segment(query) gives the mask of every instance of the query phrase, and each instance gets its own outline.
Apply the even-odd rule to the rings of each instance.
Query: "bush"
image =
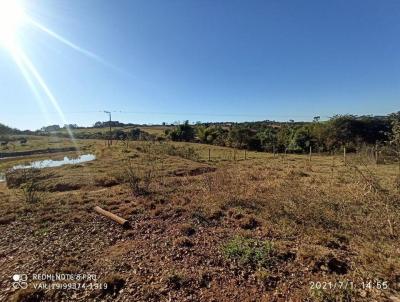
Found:
[[[35,170],[29,169],[21,169],[17,170],[11,169],[6,171],[5,177],[6,179],[7,187],[11,189],[15,188],[19,188],[27,179],[28,170],[30,170],[29,173],[32,177],[33,175],[34,174],[38,174],[39,172],[36,168]]]
[[[133,195],[144,195],[150,192],[150,185],[155,175],[154,167],[152,166],[141,167],[137,165],[133,165],[132,163],[128,163],[124,170],[123,176],[123,180],[129,187]]]
[[[184,123],[176,126],[175,129],[166,133],[173,141],[191,141],[194,139],[195,135],[195,129],[189,123],[189,121],[185,121]]]
[[[36,203],[41,200],[42,190],[40,183],[41,178],[39,170],[34,168],[25,168],[27,169],[12,170],[7,172],[6,175],[7,186],[10,188],[19,188],[22,198],[28,203]]]

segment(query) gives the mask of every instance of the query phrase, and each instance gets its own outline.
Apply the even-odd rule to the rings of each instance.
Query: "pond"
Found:
[[[39,169],[51,167],[59,167],[65,165],[78,164],[95,160],[96,156],[92,154],[85,154],[75,158],[64,157],[64,159],[62,160],[52,160],[50,159],[31,162],[30,164],[26,165],[17,165],[12,168],[12,169],[16,170],[18,169],[35,168]]]

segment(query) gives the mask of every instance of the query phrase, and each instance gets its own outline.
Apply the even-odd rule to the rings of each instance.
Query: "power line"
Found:
[[[146,111],[132,111],[114,110],[110,110],[106,112],[112,113],[129,114],[136,115],[140,114],[147,115],[155,115],[178,116],[200,116],[209,117],[207,116],[216,117],[245,117],[268,118],[312,118],[316,115],[285,115],[265,114],[250,114],[243,113],[239,114],[233,113],[232,114],[226,113],[215,113],[195,112],[197,113],[189,112],[168,112]],[[106,110],[89,110],[87,111],[64,111],[64,115],[83,114],[100,113],[104,113]],[[7,115],[33,115],[37,113],[21,112],[17,112],[13,113],[8,111]],[[330,118],[330,116],[322,115],[317,115],[323,118]],[[55,113],[55,112],[48,111],[47,113],[50,114]]]

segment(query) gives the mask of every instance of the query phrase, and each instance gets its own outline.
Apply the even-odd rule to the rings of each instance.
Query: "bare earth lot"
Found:
[[[340,156],[313,156],[310,163],[307,155],[292,155],[287,156],[250,152],[236,151],[231,149],[195,144],[130,142],[128,147],[121,142],[105,149],[103,141],[78,142],[81,147],[87,144],[84,153],[93,152],[98,158],[94,161],[83,164],[43,169],[39,176],[41,201],[31,204],[25,201],[18,186],[7,187],[5,183],[0,183],[0,301],[233,301],[400,301],[400,200],[396,182],[397,164],[374,165],[355,155],[349,156],[346,166]],[[35,289],[31,274],[56,274],[95,274],[99,285],[107,284],[107,288],[53,289]],[[93,211],[97,205],[131,221],[131,228],[126,229]],[[11,278],[15,273],[28,275],[28,289],[14,289]],[[25,160],[0,161],[0,170]],[[210,147],[211,161],[207,161]]]

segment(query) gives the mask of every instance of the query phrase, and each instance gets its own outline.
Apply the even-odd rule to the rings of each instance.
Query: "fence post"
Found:
[[[211,150],[209,147],[208,154],[208,161],[212,160],[211,159]]]
[[[378,165],[378,147],[376,143],[375,148],[375,153],[374,151],[375,155],[375,164]]]
[[[245,148],[245,160],[247,160],[247,150]]]
[[[346,148],[344,145],[343,149],[344,163],[345,166],[346,164]]]
[[[309,160],[311,163],[312,152],[312,148],[310,145],[309,150]]]
[[[233,152],[234,154],[234,161],[236,161],[236,150],[235,148]]]

